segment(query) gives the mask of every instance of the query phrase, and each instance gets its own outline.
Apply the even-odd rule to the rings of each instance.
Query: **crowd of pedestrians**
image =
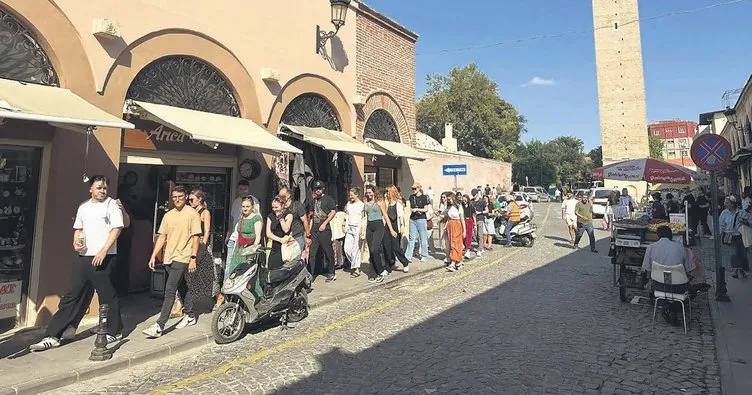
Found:
[[[176,305],[182,318],[175,328],[184,328],[196,324],[203,307],[222,304],[221,283],[254,251],[268,246],[267,267],[275,270],[283,265],[282,246],[296,243],[312,277],[322,275],[326,284],[337,280],[336,270],[342,268],[355,278],[363,274],[361,267],[365,256],[372,267],[368,282],[381,282],[394,271],[408,272],[412,261],[426,262],[430,259],[429,252],[443,256],[447,271],[453,272],[463,268],[463,261],[492,250],[501,216],[507,221],[506,235],[509,242],[509,231],[520,219],[520,208],[512,195],[503,194],[500,187],[474,187],[470,195],[452,192],[442,192],[437,203],[430,187],[425,192],[421,183],[414,183],[407,199],[394,184],[384,189],[371,185],[350,188],[348,202],[341,206],[327,192],[323,181],[314,181],[311,185],[311,196],[306,205],[294,199],[290,190],[282,187],[270,203],[271,212],[265,218],[258,199],[252,195],[247,180],[237,184],[236,197],[232,202],[226,235],[227,259],[213,256],[211,228],[213,223],[204,192],[200,189],[190,190],[175,184],[170,190],[171,207],[161,220],[148,266],[153,270],[161,263],[167,276],[163,304],[156,322],[142,332],[151,339],[162,336],[168,319],[175,316]],[[33,351],[41,351],[59,346],[66,332],[75,330],[90,304],[95,289],[99,294],[100,303],[109,307],[106,338],[109,345],[123,338],[118,299],[110,277],[117,249],[117,239],[122,229],[129,226],[129,218],[119,201],[107,196],[109,181],[105,176],[93,176],[89,184],[91,197],[79,207],[74,224],[73,247],[78,253],[69,287],[42,341],[29,347]],[[439,238],[432,237],[436,229]]]

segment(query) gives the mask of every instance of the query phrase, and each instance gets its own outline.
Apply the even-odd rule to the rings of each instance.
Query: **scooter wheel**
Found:
[[[244,331],[246,320],[245,314],[241,306],[233,302],[226,302],[219,306],[212,316],[212,331],[214,339],[217,344],[226,344],[231,343],[237,340]]]
[[[521,246],[529,248],[533,247],[535,239],[531,237],[527,236],[529,237],[523,237],[521,240]]]
[[[301,321],[307,317],[309,308],[307,298],[307,291],[301,287],[296,291],[291,300],[289,308],[287,312],[287,322],[293,323]]]

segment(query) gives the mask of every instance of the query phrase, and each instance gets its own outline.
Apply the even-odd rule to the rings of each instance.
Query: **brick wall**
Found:
[[[357,16],[356,70],[357,82],[357,94],[368,100],[365,106],[359,110],[356,125],[359,137],[362,137],[366,120],[375,109],[381,108],[390,112],[398,125],[402,141],[414,146],[416,124],[415,115],[415,44],[418,37],[403,28],[396,27],[393,22],[362,5]],[[374,95],[377,91],[382,93]]]
[[[627,23],[638,18],[638,0],[592,0],[593,14],[597,74],[599,106],[603,159],[606,164],[622,160],[642,158],[649,156],[645,98],[640,29],[638,23]]]

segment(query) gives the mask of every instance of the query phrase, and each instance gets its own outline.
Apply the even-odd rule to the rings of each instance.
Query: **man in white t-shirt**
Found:
[[[241,209],[242,199],[250,195],[250,187],[249,182],[245,180],[242,180],[237,184],[236,197],[231,206],[230,214],[226,238],[228,251],[227,262],[231,261],[235,248],[238,236],[237,225],[241,216]],[[253,196],[254,206],[258,213],[262,215],[259,199]],[[230,273],[225,272],[225,279]],[[230,265],[226,265],[227,268]]]
[[[578,202],[578,200],[574,198],[571,192],[566,192],[566,198],[563,200],[561,208],[562,214],[562,220],[566,223],[570,237],[570,242],[574,242],[575,237],[577,229],[577,218],[575,212],[575,207]]]
[[[66,328],[76,320],[80,298],[85,297],[88,285],[92,284],[98,293],[100,305],[109,305],[109,313],[107,319],[107,345],[119,341],[122,337],[122,320],[116,291],[110,279],[110,274],[114,265],[117,251],[116,241],[124,225],[122,213],[118,204],[106,194],[110,179],[101,175],[95,175],[89,181],[91,198],[79,206],[73,226],[73,248],[78,254],[72,266],[69,289],[60,301],[59,306],[48,327],[44,338],[39,342],[29,347],[31,351],[42,351],[59,346],[61,337]]]

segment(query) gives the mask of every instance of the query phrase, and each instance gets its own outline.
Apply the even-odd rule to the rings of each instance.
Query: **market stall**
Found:
[[[646,248],[653,242],[659,240],[656,231],[658,226],[665,225],[669,226],[674,234],[683,238],[685,247],[689,241],[689,233],[686,226],[688,222],[686,208],[683,214],[673,214],[667,219],[653,219],[650,206],[646,205],[636,216],[637,219],[623,218],[619,219],[615,214],[611,226],[612,235],[609,254],[613,268],[613,284],[619,288],[620,301],[627,301],[626,291],[630,288],[643,289],[648,279],[640,274]],[[650,158],[620,162],[594,169],[592,175],[594,179],[603,179],[632,182],[643,181],[648,182],[648,191],[655,185],[687,186],[691,184],[696,173],[686,168]]]
[[[683,224],[671,222],[661,219],[651,219],[644,215],[639,220],[623,219],[614,221],[612,225],[611,247],[609,253],[613,267],[613,285],[619,287],[619,295],[622,302],[627,301],[626,293],[628,288],[643,289],[647,281],[647,277],[642,277],[640,273],[646,249],[652,243],[658,240],[657,227],[664,225],[669,226],[676,237],[682,237],[686,247],[686,228]]]

